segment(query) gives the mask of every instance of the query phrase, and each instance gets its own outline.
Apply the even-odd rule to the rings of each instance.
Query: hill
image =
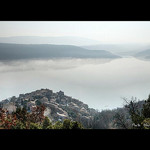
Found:
[[[59,121],[63,121],[64,119],[68,119],[82,122],[82,124],[86,127],[90,126],[89,125],[89,123],[93,118],[93,117],[97,112],[96,110],[88,107],[88,105],[74,98],[65,95],[64,92],[60,91],[55,93],[51,90],[47,89],[42,89],[40,90],[34,91],[30,93],[22,94],[20,94],[18,98],[14,96],[9,99],[6,99],[0,102],[0,105],[1,107],[6,109],[11,113],[16,110],[17,107],[24,108],[22,107],[26,107],[27,111],[30,112],[31,112],[34,107],[38,105],[44,104],[46,107],[46,111],[45,109],[44,115],[49,117],[49,119],[53,122]]]
[[[104,110],[100,112],[99,111],[92,108],[89,108],[88,105],[77,99],[65,95],[64,92],[60,91],[55,93],[51,90],[47,89],[40,89],[42,90],[37,90],[30,93],[22,94],[19,95],[19,97],[14,97],[16,96],[11,97],[11,98],[0,101],[0,108],[7,109],[9,113],[15,112],[17,108],[21,108],[25,107],[29,113],[37,106],[41,105],[41,104],[45,105],[46,109],[44,112],[44,116],[46,116],[54,123],[58,121],[62,121],[65,119],[69,119],[73,121],[77,121],[81,123],[85,127],[83,128],[102,129],[114,129],[121,128],[114,124],[116,119],[115,116],[118,113],[124,116],[124,118],[129,125],[130,127],[131,125],[131,119],[128,110],[124,107],[118,108],[111,110]],[[140,109],[141,109],[145,101],[143,100],[136,102],[136,103]]]
[[[135,54],[134,57],[145,59],[150,59],[150,49],[146,49],[148,50],[145,50],[141,52]]]
[[[60,45],[42,44],[16,44],[4,43],[0,43],[0,60],[6,60],[31,59],[39,59],[58,58],[113,58],[120,58],[120,56],[115,55],[107,51],[103,50],[88,50],[77,46],[65,45]]]

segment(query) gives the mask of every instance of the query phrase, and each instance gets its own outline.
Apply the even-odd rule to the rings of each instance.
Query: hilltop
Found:
[[[20,94],[18,98],[14,96],[9,99],[6,99],[0,102],[0,105],[1,107],[6,109],[11,113],[16,110],[17,107],[24,108],[22,107],[26,107],[27,111],[30,112],[37,106],[43,104],[46,106],[46,109],[43,114],[49,118],[51,122],[62,121],[65,119],[69,119],[74,121],[78,121],[82,122],[83,125],[87,127],[90,122],[93,118],[94,116],[97,112],[96,110],[88,107],[88,105],[76,99],[65,95],[64,92],[60,91],[55,93],[51,90],[47,89],[40,89],[42,90],[37,90],[30,93],[22,94]]]

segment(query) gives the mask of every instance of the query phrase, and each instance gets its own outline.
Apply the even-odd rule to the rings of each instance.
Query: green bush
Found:
[[[65,119],[63,122],[63,129],[71,129],[71,121],[69,119]]]
[[[30,123],[30,129],[42,129],[42,128],[39,124],[35,123]]]
[[[59,121],[57,121],[52,127],[52,129],[62,129],[63,128],[63,124]]]
[[[21,121],[17,121],[15,126],[12,126],[12,129],[26,129],[26,127]]]

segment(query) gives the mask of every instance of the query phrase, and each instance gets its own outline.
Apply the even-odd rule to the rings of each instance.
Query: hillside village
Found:
[[[36,107],[37,106],[42,104],[45,105],[46,109],[44,112],[44,115],[48,117],[52,122],[61,121],[65,120],[63,119],[68,119],[82,122],[82,124],[86,126],[90,123],[94,116],[97,112],[96,110],[88,107],[88,105],[78,100],[71,97],[65,95],[64,92],[60,91],[55,93],[51,90],[47,89],[40,89],[42,90],[37,90],[33,92],[24,94],[20,94],[18,98],[14,96],[9,99],[2,100],[0,103],[0,107],[4,109],[7,109],[9,113],[15,112],[17,107],[23,108],[24,106],[30,114]]]

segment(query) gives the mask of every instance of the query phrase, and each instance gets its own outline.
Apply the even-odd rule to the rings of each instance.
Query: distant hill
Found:
[[[90,50],[94,49],[95,50],[102,50],[100,49],[106,50],[118,55],[125,56],[132,56],[139,52],[141,52],[142,49],[148,49],[150,46],[150,45],[146,44],[134,44],[131,43],[127,44],[102,44],[94,45],[82,46],[82,47]]]
[[[120,56],[115,55],[107,51],[103,50],[88,50],[77,46],[65,45],[60,45],[42,44],[16,44],[4,43],[0,43],[0,60],[9,60],[28,59],[38,59],[57,58],[113,58],[120,58]]]
[[[86,38],[82,37],[70,36],[58,36],[50,37],[34,36],[13,36],[11,37],[0,37],[0,43],[7,43],[24,44],[50,44],[67,45],[77,45],[75,46],[87,45],[100,44],[100,42],[99,41]]]
[[[150,49],[146,49],[148,50],[145,50],[141,52],[135,54],[134,56],[138,58],[146,59],[150,59]]]

